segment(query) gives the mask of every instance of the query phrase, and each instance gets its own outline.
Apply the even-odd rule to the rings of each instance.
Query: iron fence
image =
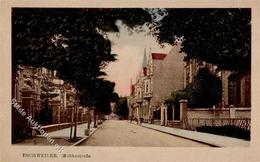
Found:
[[[206,126],[224,126],[229,125],[238,127],[242,129],[249,130],[251,129],[251,119],[247,118],[233,118],[235,119],[227,118],[193,118],[191,119],[187,119],[185,123],[185,129],[194,130],[196,130],[197,127]]]

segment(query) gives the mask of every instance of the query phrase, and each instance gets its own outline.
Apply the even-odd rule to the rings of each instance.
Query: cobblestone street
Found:
[[[83,142],[80,146],[137,146],[172,147],[207,147],[208,145],[189,140],[164,133],[146,128],[144,128],[134,124],[132,124],[126,121],[114,120],[108,120],[104,122],[102,127],[93,134],[87,141]]]

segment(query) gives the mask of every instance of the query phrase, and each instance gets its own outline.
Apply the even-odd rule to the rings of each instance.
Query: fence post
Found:
[[[164,112],[165,118],[165,122],[164,126],[168,126],[168,110],[167,112],[168,107],[165,105],[163,105],[165,111]]]
[[[229,108],[230,112],[229,115],[230,113],[230,119],[232,119],[236,118],[236,108],[232,105],[230,105],[230,110]]]
[[[175,109],[173,105],[172,107],[172,119],[173,123],[175,119]]]
[[[161,104],[160,108],[161,112],[161,126],[164,126],[165,124],[165,115],[164,108]]]
[[[179,101],[180,103],[180,119],[181,127],[184,128],[185,128],[185,119],[187,122],[187,105],[188,101],[186,100],[181,100]]]

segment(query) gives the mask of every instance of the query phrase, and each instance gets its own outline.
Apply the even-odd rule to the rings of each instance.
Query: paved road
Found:
[[[102,127],[97,130],[87,141],[83,142],[80,146],[145,146],[176,147],[210,147],[207,145],[203,144],[193,141],[185,139],[171,135],[163,133],[136,125],[130,123],[126,121],[112,120],[108,120],[104,122]]]

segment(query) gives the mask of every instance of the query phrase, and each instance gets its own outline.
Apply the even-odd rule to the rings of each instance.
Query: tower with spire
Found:
[[[143,63],[142,65],[143,69],[143,75],[146,76],[147,76],[147,61],[146,48],[144,50]]]

